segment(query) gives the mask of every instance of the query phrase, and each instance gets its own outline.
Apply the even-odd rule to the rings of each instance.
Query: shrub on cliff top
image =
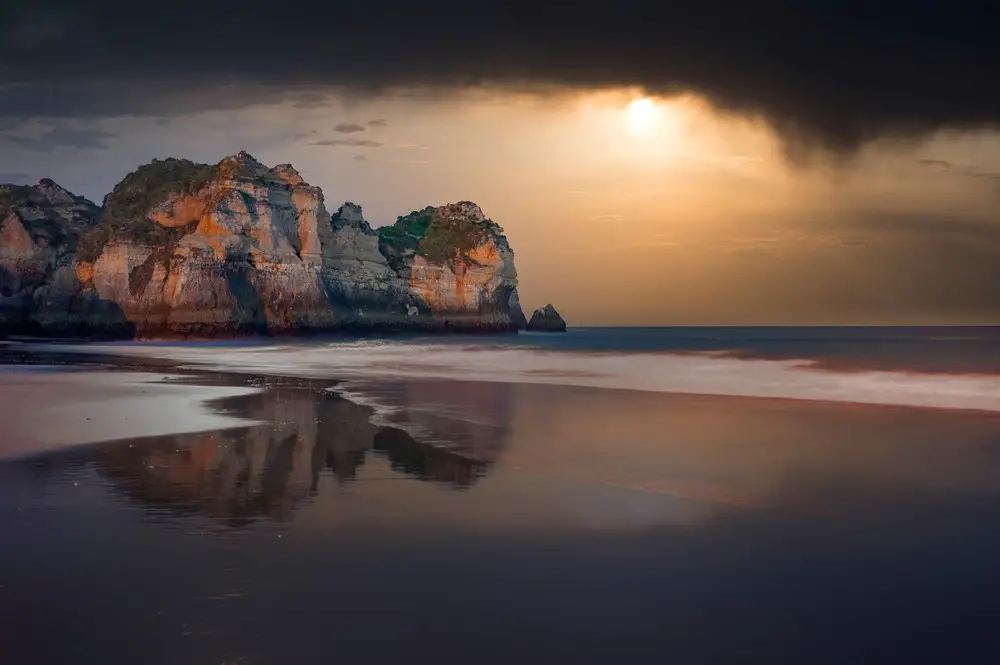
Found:
[[[468,264],[476,264],[469,253],[487,241],[488,228],[483,224],[464,218],[447,219],[435,218],[430,225],[424,238],[416,252],[424,257],[430,262],[451,265],[456,259]]]
[[[397,218],[395,225],[378,228],[380,251],[387,259],[391,267],[398,270],[403,266],[405,257],[411,254],[423,256],[427,261],[452,267],[456,259],[469,263],[476,263],[469,254],[486,241],[490,232],[498,228],[493,222],[480,222],[463,218],[443,218],[432,207]]]
[[[172,196],[194,194],[203,188],[218,175],[218,166],[199,164],[186,160],[169,158],[164,160],[154,160],[126,176],[105,198],[97,225],[81,237],[77,255],[80,261],[95,261],[109,242],[118,239],[156,246],[171,245],[188,231],[183,228],[165,228],[149,218],[150,211]]]
[[[413,252],[417,249],[427,232],[432,220],[432,209],[419,210],[398,218],[395,224],[377,229],[380,251],[386,258],[392,268],[398,270],[402,267],[405,256]]]

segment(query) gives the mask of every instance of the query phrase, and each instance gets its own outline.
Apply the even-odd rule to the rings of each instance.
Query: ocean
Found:
[[[0,662],[9,663],[628,662],[985,663],[1000,659],[993,609],[1000,595],[1000,328],[575,328],[564,334],[251,340],[195,343],[46,344],[28,340],[1,347],[0,433],[26,442],[0,464]]]

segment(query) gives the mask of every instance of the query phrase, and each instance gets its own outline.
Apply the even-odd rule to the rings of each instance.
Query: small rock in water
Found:
[[[549,304],[542,308],[536,309],[527,325],[526,329],[530,331],[559,332],[566,332],[566,323],[556,310],[553,305]]]

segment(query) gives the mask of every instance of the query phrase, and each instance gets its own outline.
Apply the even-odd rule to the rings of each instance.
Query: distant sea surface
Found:
[[[440,663],[999,662],[1000,548],[1000,327],[938,328],[573,328],[566,334],[245,340],[236,342],[76,344],[13,343],[0,347],[0,361],[39,369],[0,376],[0,409],[30,379],[40,396],[46,372],[65,388],[58,410],[2,409],[0,432],[30,433],[29,418],[62,419],[58,432],[113,430],[156,406],[156,398],[125,400],[140,376],[169,375],[169,397],[187,385],[217,396],[205,404],[212,418],[191,411],[184,433],[60,446],[0,461],[0,663]],[[102,372],[104,393],[75,397],[57,372]]]

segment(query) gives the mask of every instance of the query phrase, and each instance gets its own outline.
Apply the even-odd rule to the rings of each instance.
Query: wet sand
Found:
[[[253,422],[220,415],[205,407],[207,401],[255,393],[258,389],[238,386],[210,386],[178,383],[179,376],[159,373],[113,371],[58,365],[2,365],[0,369],[0,459],[36,453],[57,447],[121,439],[213,430],[252,425]]]
[[[0,547],[0,663],[18,665],[77,662],[213,665],[328,662],[400,663],[670,662],[711,663],[753,661],[818,663],[895,662],[997,662],[1000,652],[992,609],[1000,597],[1000,464],[1000,418],[996,414],[797,401],[664,394],[570,386],[441,380],[349,380],[339,389],[373,406],[348,401],[331,389],[331,380],[187,372],[162,366],[124,371],[65,367],[40,370],[46,386],[75,391],[75,408],[107,398],[107,415],[134,416],[119,400],[156,384],[184,390],[244,391],[191,408],[243,427],[68,446],[0,464],[0,532],[12,547]],[[183,383],[147,384],[141,378],[184,374]],[[73,382],[74,375],[97,383],[93,394]]]

